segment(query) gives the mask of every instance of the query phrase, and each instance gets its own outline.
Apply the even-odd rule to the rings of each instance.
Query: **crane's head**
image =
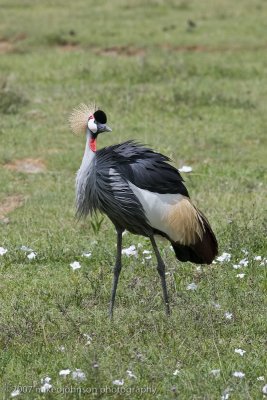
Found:
[[[106,125],[107,119],[105,112],[101,110],[98,110],[89,116],[87,126],[93,137],[96,138],[97,135],[102,132],[110,132],[113,130],[108,126]]]
[[[113,130],[106,125],[107,119],[105,112],[101,110],[97,109],[95,105],[89,105],[81,104],[79,107],[75,108],[71,114],[69,119],[71,128],[74,134],[87,133],[85,132],[89,131],[92,137],[96,138],[99,133],[104,132],[110,132]]]

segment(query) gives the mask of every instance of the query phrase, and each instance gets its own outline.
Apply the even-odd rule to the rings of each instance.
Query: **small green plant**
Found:
[[[99,231],[100,233],[101,226],[104,220],[104,216],[97,214],[95,214],[92,218],[90,222],[95,235],[98,235]]]
[[[0,113],[5,114],[14,114],[18,113],[19,109],[26,104],[27,104],[28,101],[24,95],[17,90],[12,89],[8,87],[8,83],[5,79],[0,85]]]
[[[59,46],[76,45],[79,43],[76,38],[76,34],[75,31],[71,30],[68,32],[63,32],[53,33],[46,36],[46,40],[48,45],[53,46]]]

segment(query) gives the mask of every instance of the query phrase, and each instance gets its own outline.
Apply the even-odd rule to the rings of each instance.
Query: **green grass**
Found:
[[[0,356],[1,398],[8,399],[13,389],[20,386],[27,392],[18,397],[28,399],[93,398],[220,399],[226,389],[232,399],[262,399],[262,388],[267,380],[265,347],[266,333],[266,268],[253,258],[257,255],[266,256],[264,217],[266,213],[266,162],[267,98],[266,47],[266,2],[257,0],[234,3],[227,0],[217,2],[142,0],[120,1],[10,1],[0,0],[0,174],[0,206],[12,196],[23,196],[24,204],[7,215],[9,223],[0,218],[0,245],[9,251],[0,258]],[[221,252],[231,252],[231,261],[197,269],[195,265],[177,263],[167,243],[160,246],[168,270],[167,281],[171,299],[172,316],[166,319],[154,257],[143,262],[142,250],[152,250],[146,238],[124,235],[124,247],[141,244],[138,258],[123,258],[123,268],[118,288],[114,320],[110,322],[107,314],[116,246],[115,230],[106,216],[99,230],[89,220],[76,223],[74,216],[74,178],[83,154],[84,138],[71,136],[68,125],[68,116],[74,106],[96,100],[107,113],[113,133],[99,136],[98,147],[130,139],[136,139],[170,156],[176,166],[191,165],[194,171],[184,177],[193,200],[208,217],[217,235]],[[47,169],[41,174],[27,174],[5,168],[6,164],[26,158],[41,159]],[[59,370],[80,368],[87,376],[82,382],[59,376]],[[40,394],[41,378],[51,377],[54,393]],[[30,246],[38,255],[30,261],[20,249],[22,245]],[[247,256],[249,265],[236,271],[233,266]],[[69,263],[79,260],[82,268],[72,272]],[[232,377],[234,371],[245,372],[244,379]],[[124,386],[112,385],[114,379],[124,379]],[[186,290],[192,281],[198,285],[195,291]],[[126,370],[131,370],[138,379],[128,379]],[[243,357],[234,352],[235,348],[247,350]],[[92,251],[92,258],[81,257],[83,251]],[[220,375],[214,378],[210,372],[220,368]],[[233,314],[231,321],[225,318],[225,311]],[[89,345],[84,334],[90,335],[93,341]],[[242,272],[246,273],[243,280],[235,276]],[[257,381],[258,376],[264,376],[265,381]],[[189,19],[197,25],[191,28]]]

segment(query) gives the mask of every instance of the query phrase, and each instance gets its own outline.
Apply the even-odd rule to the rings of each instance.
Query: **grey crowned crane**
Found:
[[[183,262],[189,261],[198,264],[210,264],[218,253],[218,246],[216,238],[207,219],[192,203],[179,171],[168,163],[169,158],[137,143],[130,141],[96,150],[96,140],[100,133],[113,131],[106,125],[107,119],[106,114],[95,107],[82,104],[72,112],[70,119],[71,127],[74,133],[86,133],[86,144],[83,159],[76,178],[76,195],[77,217],[84,217],[97,211],[97,210],[107,215],[115,226],[117,233],[117,251],[110,305],[110,317],[112,317],[117,286],[121,269],[122,234],[125,229],[134,234],[142,235],[150,239],[157,261],[157,269],[160,276],[166,313],[170,313],[169,302],[165,277],[165,265],[158,249],[154,236],[159,235],[169,240],[174,250],[176,258]]]

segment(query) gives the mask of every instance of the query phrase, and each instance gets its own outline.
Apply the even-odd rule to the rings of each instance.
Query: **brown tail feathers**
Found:
[[[193,244],[181,244],[177,242],[171,242],[176,255],[177,259],[184,262],[189,261],[198,264],[211,264],[214,259],[218,253],[218,245],[217,240],[206,217],[197,209],[196,209],[202,233]]]

